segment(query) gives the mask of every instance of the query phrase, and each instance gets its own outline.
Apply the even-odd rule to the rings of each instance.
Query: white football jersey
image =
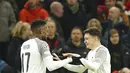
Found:
[[[21,47],[21,67],[22,65],[21,73],[46,73],[46,65],[44,61],[45,61],[44,58],[49,57],[47,56],[52,57],[51,53],[50,53],[48,44],[44,41],[40,40],[37,38],[34,39],[31,39],[23,43],[23,45]]]

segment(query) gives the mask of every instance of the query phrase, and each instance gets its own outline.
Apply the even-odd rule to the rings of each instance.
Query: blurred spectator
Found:
[[[101,24],[99,20],[95,18],[92,18],[92,19],[88,21],[87,28],[94,27],[98,28],[102,33],[102,28]]]
[[[63,9],[63,5],[59,2],[52,2],[50,6],[51,13],[50,14],[51,19],[53,19],[55,21],[56,27],[58,30],[57,31],[61,37],[65,37],[64,36],[63,30],[61,26],[62,24],[61,23],[61,19],[63,15],[64,10]]]
[[[124,6],[125,4],[125,10],[128,11],[130,10],[130,0],[125,0]]]
[[[108,31],[112,29],[113,28],[115,28],[119,33],[121,37],[128,33],[129,28],[125,23],[124,25],[121,15],[120,17],[121,12],[120,14],[120,9],[116,7],[111,7],[109,10],[109,20],[106,20],[102,22],[103,32],[103,36],[106,41],[108,38]]]
[[[129,18],[125,13],[122,5],[117,2],[115,1],[117,0],[105,0],[105,5],[98,5],[97,9],[98,15],[98,17],[101,21],[104,20],[108,19],[109,11],[110,8],[114,6],[117,6],[120,10],[122,14],[121,15],[122,19],[123,17],[123,22],[124,22],[129,25],[129,19],[128,21]],[[127,19],[127,20],[126,21],[126,19]]]
[[[88,21],[87,28],[95,27],[98,28],[102,33],[102,28],[101,24],[99,20],[95,18],[92,18],[92,19]],[[105,41],[101,36],[101,41],[102,45],[103,45],[107,47],[107,41]]]
[[[97,10],[99,18],[101,21],[104,20],[106,20],[108,18],[109,12],[109,8],[113,7],[114,5],[115,7],[116,1],[117,0],[105,0],[105,5],[98,5]]]
[[[79,0],[67,0],[67,2],[68,3],[64,4],[64,13],[62,23],[62,25],[61,25],[63,29],[64,33],[65,39],[68,39],[71,31],[74,26],[79,26],[77,27],[85,28],[85,27],[87,23],[87,19],[86,14],[83,8],[78,1]]]
[[[83,40],[83,34],[81,28],[77,27],[74,27],[71,32],[71,36],[66,45],[64,48],[65,48],[64,51],[65,52],[76,53],[81,55],[81,57],[85,57],[88,51],[88,48],[87,50]],[[80,64],[79,59],[74,59],[76,60],[73,60],[72,64],[77,65],[79,65]]]
[[[64,0],[40,0],[40,1],[43,5],[43,6],[46,10],[50,12],[50,7],[51,3],[56,1],[62,3],[66,1]]]
[[[120,15],[122,18],[124,24],[126,24],[130,29],[130,25],[129,16],[125,14],[124,10],[122,6],[118,4],[117,4],[114,6],[120,9]]]
[[[124,23],[130,27],[129,18],[129,16],[125,14],[123,7],[123,4],[121,4],[115,0],[105,0],[105,5],[98,5],[97,10],[98,13],[98,17],[100,20],[101,21],[108,19],[109,13],[109,9],[114,6],[115,6],[120,9],[121,14],[120,15],[122,18]]]
[[[0,57],[3,61],[3,58],[5,61],[7,50],[7,49],[10,37],[10,33],[12,29],[15,24],[16,21],[14,12],[11,5],[7,2],[4,0],[0,0]]]
[[[47,20],[49,16],[47,11],[46,10],[42,8],[42,6],[39,1],[40,0],[27,0],[29,1],[25,3],[24,8],[20,11],[19,18],[20,21],[27,22],[31,23],[33,20],[40,19]]]
[[[53,53],[57,53],[57,54],[61,53],[62,49],[62,48],[64,45],[65,44],[63,38],[59,37],[61,36],[57,34],[56,31],[57,30],[55,22],[53,20],[49,20],[47,21],[48,29],[48,35],[47,42],[50,48],[50,51]]]
[[[74,27],[71,32],[71,36],[66,45],[68,46],[65,46],[66,53],[67,52],[80,54],[82,57],[85,57],[87,53],[86,52],[86,47],[83,41],[83,34],[81,28],[77,27]]]
[[[12,39],[10,43],[8,48],[7,59],[7,63],[15,70],[19,71],[19,73],[21,69],[21,65],[20,60],[21,62],[20,57],[20,50],[22,43],[26,40],[30,38],[28,37],[30,37],[32,33],[30,28],[30,24],[26,23],[19,21],[21,22],[18,22],[12,31]]]
[[[64,39],[57,33],[55,32],[59,29],[56,28],[56,25],[54,21],[52,20],[48,20],[47,23],[48,29],[48,33],[47,42],[50,48],[50,51],[52,54],[55,53],[60,56],[62,55],[62,49],[63,51],[62,47],[63,49],[65,42],[64,44]],[[59,68],[61,69],[58,69],[54,71],[50,72],[47,70],[47,73],[64,73],[64,72],[63,68]]]
[[[129,64],[128,59],[129,57],[127,53],[128,53],[128,48],[122,43],[121,38],[119,35],[118,31],[115,29],[111,29],[109,33],[109,37],[108,48],[110,52],[111,56],[111,64],[112,72],[116,70],[117,70],[117,71],[121,69],[121,68],[128,67],[128,62]]]

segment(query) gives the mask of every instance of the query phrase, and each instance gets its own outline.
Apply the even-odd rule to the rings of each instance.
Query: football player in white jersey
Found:
[[[72,62],[72,58],[70,57],[66,59],[59,61],[53,61],[53,57],[50,52],[49,49],[49,48],[48,44],[44,41],[42,40],[45,39],[47,36],[47,26],[45,22],[46,21],[40,20],[34,20],[36,21],[32,22],[31,27],[32,33],[33,31],[33,35],[34,37],[33,38],[26,41],[22,44],[21,49],[21,65],[22,63],[21,67],[22,65],[21,73],[46,73],[46,68],[50,71],[56,70],[57,69],[69,63],[70,62]]]
[[[87,47],[87,48],[91,49],[88,54],[86,58],[82,58],[79,60],[83,63],[80,65],[76,65],[68,64],[64,66],[65,68],[71,71],[75,72],[82,73],[87,69],[88,69],[88,73],[111,73],[111,66],[110,61],[111,57],[110,59],[110,54],[108,50],[105,46],[101,45],[100,40],[101,32],[96,28],[87,28],[89,29],[85,30],[84,37],[85,41],[84,41]]]

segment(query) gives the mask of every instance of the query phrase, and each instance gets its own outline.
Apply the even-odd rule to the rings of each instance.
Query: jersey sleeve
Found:
[[[82,58],[80,60],[84,66],[89,68],[90,69],[94,71],[98,71],[96,70],[101,66],[99,65],[103,65],[102,64],[105,60],[107,56],[107,51],[103,50],[98,50],[100,51],[97,51],[95,56],[95,60],[93,61],[92,62],[87,60],[88,59]]]
[[[49,46],[46,42],[38,39],[36,39],[36,40],[38,47],[39,52],[43,59],[44,58],[45,58],[49,56],[52,57],[51,52],[50,54]]]
[[[38,44],[39,52],[41,55],[46,66],[49,71],[52,71],[57,69],[61,67],[62,67],[70,62],[72,62],[72,58],[68,58],[63,60],[57,61],[53,61],[53,57],[50,52],[48,44],[44,41],[39,41]]]

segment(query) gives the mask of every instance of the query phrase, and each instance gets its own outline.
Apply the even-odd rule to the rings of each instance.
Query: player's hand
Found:
[[[63,53],[62,55],[65,57],[72,57],[72,54],[70,53]]]
[[[57,61],[61,60],[56,53],[53,53],[53,57],[54,55],[53,59],[55,59]]]

